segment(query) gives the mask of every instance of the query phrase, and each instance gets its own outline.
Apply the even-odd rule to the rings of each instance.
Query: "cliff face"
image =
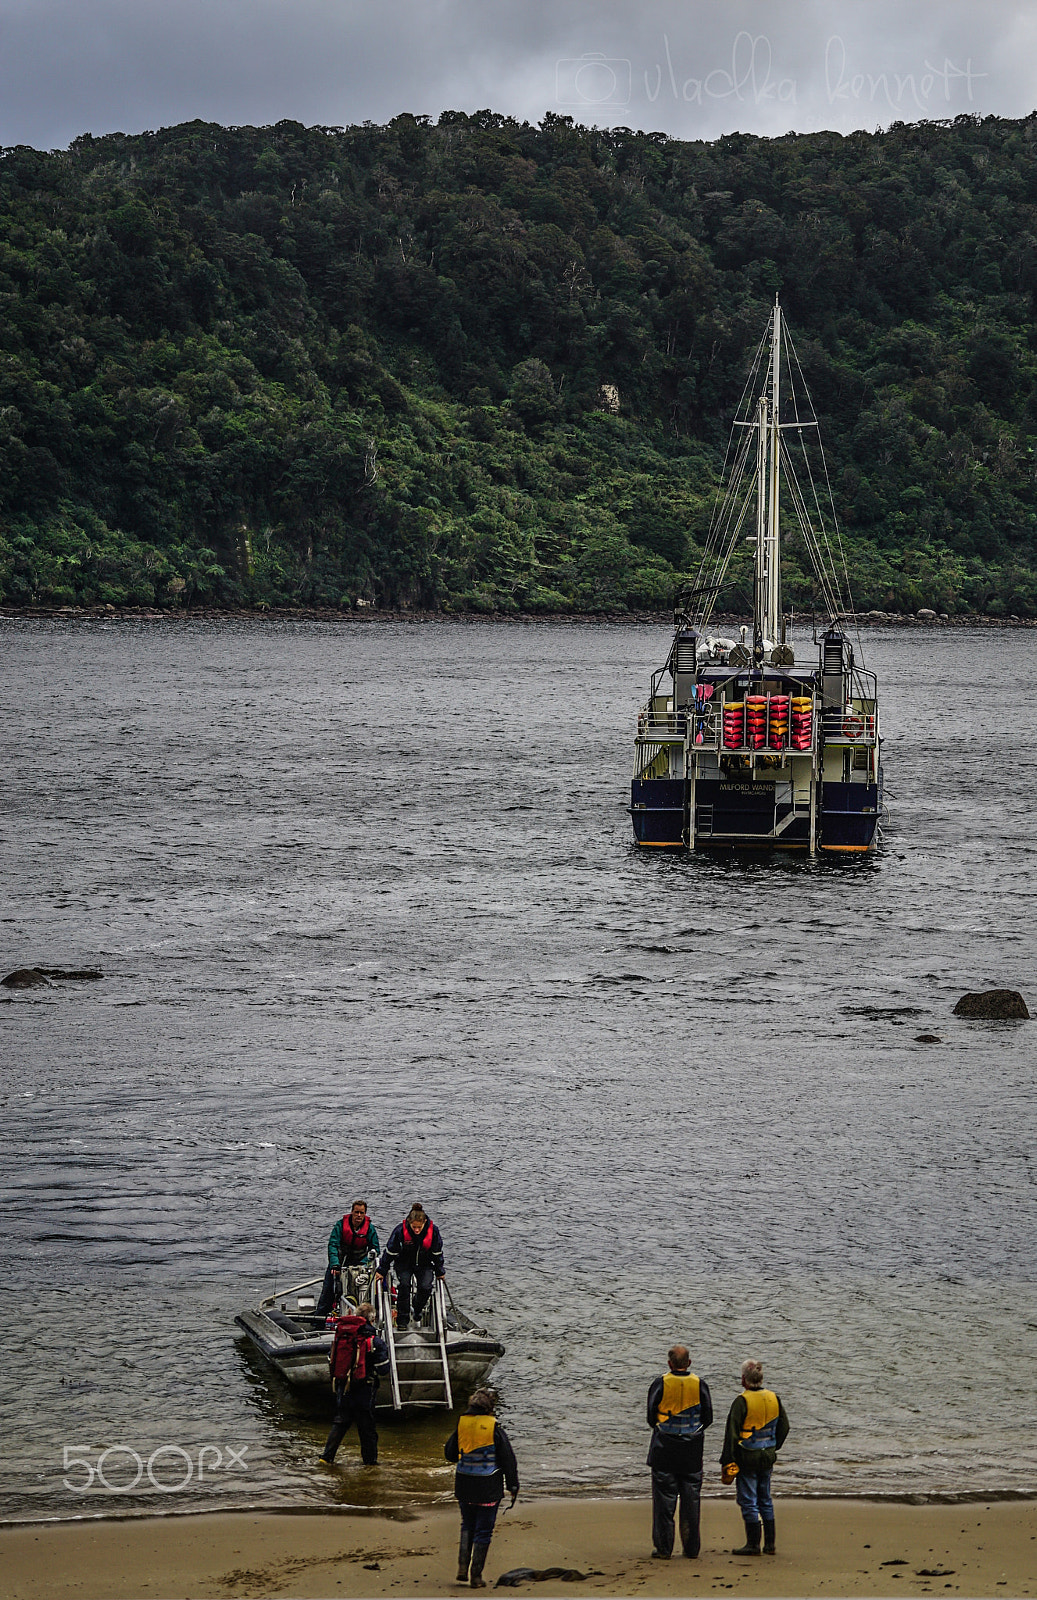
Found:
[[[733,410],[775,290],[780,294],[825,433],[858,605],[1037,615],[1037,357],[1032,334],[1037,265],[1037,118],[897,126],[884,133],[678,143],[659,135],[582,129],[553,116],[536,128],[483,112],[352,129],[226,129],[199,123],[133,137],[80,138],[67,152],[4,151],[0,160],[0,594],[7,604],[374,604],[532,611],[662,606],[698,557]],[[793,548],[786,565],[787,598],[808,604],[811,586]]]

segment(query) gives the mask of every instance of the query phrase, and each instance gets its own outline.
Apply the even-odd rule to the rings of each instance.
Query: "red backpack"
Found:
[[[373,1340],[372,1336],[362,1337],[360,1331],[367,1327],[366,1318],[353,1314],[337,1318],[332,1348],[329,1358],[332,1382],[345,1380],[347,1387],[354,1381],[364,1381],[368,1376],[368,1358],[372,1350]]]

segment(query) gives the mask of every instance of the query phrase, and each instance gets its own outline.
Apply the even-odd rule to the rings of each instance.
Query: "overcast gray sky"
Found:
[[[844,131],[969,112],[1021,116],[1037,107],[1037,0],[828,0],[597,0],[142,0],[0,0],[0,143],[60,147],[81,132],[140,131],[199,117],[227,124],[267,124],[283,118],[334,125],[387,120],[403,110],[436,117],[445,107],[469,111],[487,107],[535,122],[552,110],[588,123],[658,129],[683,138],[711,138],[734,129],[766,134],[834,128]]]

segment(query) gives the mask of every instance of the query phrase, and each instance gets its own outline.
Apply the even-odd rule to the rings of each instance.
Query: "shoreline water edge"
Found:
[[[579,1592],[655,1596],[692,1595],[729,1587],[750,1595],[873,1595],[1030,1596],[1037,1593],[1037,1500],[915,1505],[847,1499],[778,1499],[778,1549],[775,1557],[741,1558],[731,1553],[739,1521],[733,1500],[710,1496],[703,1505],[701,1557],[653,1562],[650,1555],[651,1510],[647,1500],[523,1501],[500,1521],[486,1575],[490,1585],[515,1568],[558,1569],[582,1574]],[[8,1600],[52,1600],[85,1592],[94,1600],[251,1595],[322,1596],[443,1595],[457,1592],[453,1577],[457,1524],[454,1507],[373,1514],[351,1508],[328,1513],[227,1512],[0,1526],[0,1554]],[[545,1597],[573,1593],[576,1579],[557,1577],[523,1584],[523,1590]]]
[[[94,607],[0,607],[0,620],[67,620],[71,621],[126,620],[186,622],[200,620],[309,621],[347,623],[479,624],[493,623],[517,625],[558,624],[566,626],[632,624],[672,627],[672,612],[635,611],[560,613],[449,611],[429,611],[405,608],[377,608],[295,607],[235,608],[199,607],[168,609],[109,605]],[[925,616],[895,613],[844,613],[838,620],[860,627],[929,628],[1036,629],[1037,618],[1001,617],[977,613]],[[738,616],[723,614],[711,619],[717,630],[737,626]],[[796,613],[795,622],[804,627],[812,620],[806,613]]]

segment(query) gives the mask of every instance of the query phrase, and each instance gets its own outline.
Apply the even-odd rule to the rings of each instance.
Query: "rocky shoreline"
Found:
[[[265,622],[310,621],[345,623],[474,623],[488,622],[526,626],[536,624],[584,625],[639,624],[672,626],[672,612],[524,613],[456,611],[366,607],[355,609],[311,606],[250,608],[182,607],[166,609],[110,605],[95,607],[0,607],[0,620],[121,621],[256,621]],[[871,611],[844,615],[841,621],[859,627],[1037,629],[1037,618],[997,617],[979,613],[941,614],[926,610],[911,614]],[[745,621],[741,616],[723,615],[712,618],[711,627],[719,630],[736,628]]]

